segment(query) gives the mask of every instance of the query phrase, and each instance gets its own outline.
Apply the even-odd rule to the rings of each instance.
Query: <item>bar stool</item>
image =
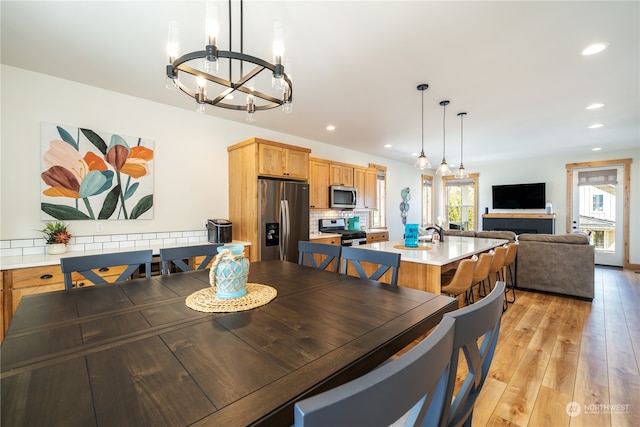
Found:
[[[488,277],[493,258],[493,251],[480,254],[474,270],[471,291],[473,295],[473,288],[477,286],[478,288],[478,296],[483,297],[487,295],[487,291],[485,287],[485,282]],[[480,291],[482,288],[482,294]]]
[[[494,252],[492,261],[487,278],[489,286],[489,292],[492,288],[491,282],[491,278],[494,277],[495,278],[494,283],[498,281],[504,281],[504,265],[507,247],[506,243],[505,245],[494,248],[493,252]]]
[[[515,285],[516,287],[514,269],[515,271],[515,263],[518,247],[518,242],[508,243],[507,247],[504,264],[505,272],[509,274],[510,282],[505,276],[504,280],[506,284],[505,291],[505,301],[508,303],[514,303],[516,298],[515,291]],[[510,301],[507,296],[507,295],[511,290],[513,297]]]
[[[460,262],[452,278],[447,282],[441,286],[441,293],[447,294],[452,297],[458,298],[459,295],[464,295],[465,306],[473,303],[473,296],[470,291],[473,283],[473,275],[478,257],[474,255],[471,259],[465,259]]]

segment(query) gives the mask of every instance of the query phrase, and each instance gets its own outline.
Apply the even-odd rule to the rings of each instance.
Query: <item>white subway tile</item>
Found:
[[[119,246],[121,247],[119,248],[131,248],[135,247],[135,242],[133,241],[121,241]]]
[[[142,235],[142,239],[148,240],[152,240],[157,238],[157,233],[143,233]]]
[[[11,240],[11,248],[20,248],[33,247],[34,245],[34,240],[32,239],[24,239],[20,240]]]
[[[167,238],[163,239],[163,245],[168,245],[175,244],[176,242],[176,238]]]
[[[168,232],[159,232],[161,233],[157,233],[157,238],[160,239],[166,239],[170,237],[170,233]]]
[[[99,250],[103,249],[103,244],[101,243],[87,243],[89,244],[85,244],[85,250]]]
[[[15,256],[22,256],[23,254],[23,249],[21,248],[12,248],[8,249],[2,249],[0,252],[0,256],[4,257]]]
[[[142,234],[140,233],[136,233],[138,234],[128,234],[127,236],[127,240],[130,241],[135,241],[142,240]]]
[[[23,248],[22,251],[22,255],[35,255],[44,254],[45,252],[45,247],[41,246],[36,247],[28,248]],[[4,256],[4,250],[2,255]]]
[[[104,242],[103,244],[102,242],[103,249],[116,249],[120,248],[120,243],[118,242]]]
[[[0,249],[9,249],[10,247],[10,241],[8,240],[3,240],[1,241],[0,242]]]
[[[122,242],[127,241],[127,235],[123,234],[119,235],[112,235],[111,237],[111,241],[118,242]]]
[[[111,242],[111,236],[109,235],[101,235],[99,236],[94,236],[94,242],[98,243]]]
[[[94,239],[93,236],[82,236],[80,237],[76,237],[75,239],[75,243],[78,244],[87,244],[94,243]]]
[[[170,235],[170,237],[175,238],[179,238],[183,236],[182,232],[171,232]]]

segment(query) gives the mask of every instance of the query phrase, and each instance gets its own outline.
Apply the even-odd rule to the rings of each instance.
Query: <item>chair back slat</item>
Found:
[[[160,257],[162,265],[162,274],[170,274],[169,264],[171,263],[182,271],[192,271],[194,269],[183,260],[187,259],[192,259],[200,256],[204,256],[204,259],[196,266],[195,270],[203,270],[206,269],[209,264],[217,253],[217,248],[223,244],[201,244],[203,245],[186,246],[182,247],[164,248],[160,249]]]
[[[332,271],[337,273],[339,269],[339,261],[341,254],[342,247],[338,245],[305,241],[298,241],[298,264],[310,266],[317,269],[324,270],[328,268],[333,261]],[[324,258],[322,259],[319,264],[314,255],[318,255]]]
[[[352,381],[307,399],[297,402],[294,409],[295,427],[356,426],[390,425],[397,421],[402,421],[405,425],[438,426],[444,411],[448,404],[445,393],[451,360],[454,326],[455,322],[452,318],[442,319],[438,325],[424,340],[401,356]]]
[[[491,293],[479,301],[461,309],[445,314],[444,319],[451,318],[456,320],[455,325],[454,344],[451,362],[451,372],[448,382],[445,401],[451,403],[450,407],[445,409],[446,426],[455,427],[470,425],[474,406],[488,373],[493,357],[498,338],[503,310],[503,296],[506,283],[499,281]],[[457,370],[460,350],[464,354],[467,365],[467,374],[454,397],[454,391],[457,379]]]
[[[348,266],[352,265],[360,277],[378,281],[387,271],[392,270],[392,276],[390,284],[397,285],[398,277],[398,271],[400,267],[401,255],[397,253],[379,251],[354,247],[343,247],[341,258],[341,274],[347,274]],[[367,274],[361,262],[376,264],[379,266],[369,275]]]
[[[108,283],[108,282],[92,270],[125,265],[128,266],[119,276],[115,281],[123,281],[129,278],[132,274],[136,272],[141,265],[145,264],[145,276],[150,277],[152,254],[152,250],[143,250],[139,251],[122,252],[61,258],[60,261],[66,290],[73,287],[72,273],[77,272],[96,285],[100,285]]]

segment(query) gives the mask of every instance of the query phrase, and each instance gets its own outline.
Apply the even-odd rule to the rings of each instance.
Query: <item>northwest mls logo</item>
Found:
[[[575,417],[579,415],[581,411],[581,407],[579,403],[575,402],[572,401],[567,404],[565,409],[566,409],[567,414],[571,417]]]

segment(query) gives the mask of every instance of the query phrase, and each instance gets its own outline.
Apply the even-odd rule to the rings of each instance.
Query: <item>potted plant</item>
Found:
[[[47,253],[52,254],[60,254],[66,252],[66,245],[70,239],[71,235],[68,229],[68,225],[62,222],[48,222],[41,231],[45,238],[47,245]]]

